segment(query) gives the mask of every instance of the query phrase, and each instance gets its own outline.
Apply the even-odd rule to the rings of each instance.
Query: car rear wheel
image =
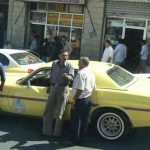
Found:
[[[117,140],[123,137],[128,133],[130,128],[130,124],[128,119],[123,113],[115,112],[104,112],[100,114],[97,120],[97,128],[98,132],[104,139],[109,140]]]

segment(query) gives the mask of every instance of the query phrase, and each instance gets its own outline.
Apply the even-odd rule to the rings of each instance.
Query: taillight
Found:
[[[33,69],[28,69],[28,73],[32,73],[33,71]]]

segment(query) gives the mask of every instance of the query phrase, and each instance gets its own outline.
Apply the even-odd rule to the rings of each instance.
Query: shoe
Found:
[[[59,136],[53,136],[54,139],[57,140],[61,139],[63,137]]]
[[[42,132],[41,136],[47,138],[54,138],[54,136],[53,135],[43,134]]]

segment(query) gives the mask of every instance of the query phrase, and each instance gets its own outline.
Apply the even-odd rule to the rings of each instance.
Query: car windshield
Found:
[[[11,57],[20,65],[27,65],[32,64],[44,62],[42,60],[30,53],[24,52],[26,53],[18,53],[10,54]]]
[[[130,73],[123,69],[117,66],[115,66],[107,72],[108,76],[120,86],[123,86],[127,84],[133,80],[134,78],[134,76]]]

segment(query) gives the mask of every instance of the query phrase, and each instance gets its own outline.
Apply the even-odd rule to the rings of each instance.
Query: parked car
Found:
[[[44,63],[42,60],[33,54],[31,54],[31,53],[24,50],[8,49],[0,49],[0,62],[5,66],[6,70],[6,72],[15,72],[26,73],[30,73],[34,70],[40,65]]]
[[[89,120],[89,123],[94,123],[97,130],[97,133],[105,139],[110,140],[116,140],[121,138],[125,136],[129,132],[131,128],[140,127],[146,127],[150,126],[150,75],[141,75],[135,75],[120,67],[116,65],[102,62],[91,61],[89,66],[95,75],[96,79],[97,88],[92,95],[92,108]],[[7,78],[3,93],[0,93],[0,109],[5,112],[14,113],[19,115],[36,116],[41,117],[44,111],[48,95],[46,91],[50,83],[51,62],[43,65],[39,68],[30,74],[25,77],[20,78],[17,76],[11,76],[11,72]],[[69,103],[68,103],[65,114],[64,116],[66,120],[70,120],[70,111],[71,107]],[[73,65],[75,69],[75,75],[78,70],[78,61],[74,60],[70,61]],[[69,98],[72,101],[72,94],[70,94]],[[71,93],[72,89],[70,84],[70,93]]]

